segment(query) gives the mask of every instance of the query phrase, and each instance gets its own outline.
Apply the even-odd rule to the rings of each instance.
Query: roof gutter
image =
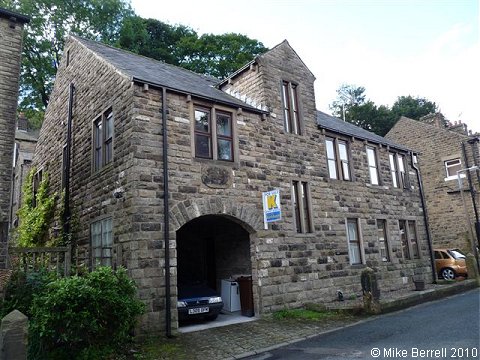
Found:
[[[419,186],[419,191],[423,210],[423,214],[426,232],[428,245],[430,256],[430,262],[432,274],[432,283],[437,283],[437,276],[435,268],[433,248],[430,230],[429,227],[428,213],[427,212],[426,203],[424,194],[422,178],[419,169],[415,163],[414,156],[413,152],[410,151],[412,168],[416,171],[417,179]]]
[[[215,103],[219,103],[237,108],[241,107],[242,109],[247,110],[251,112],[263,115],[264,114],[268,116],[269,112],[252,107],[245,103],[243,104],[233,103],[235,102],[222,101],[209,97],[190,92],[184,91],[178,89],[172,88],[167,87],[163,85],[150,82],[143,80],[140,78],[132,77],[132,81],[143,84],[146,84],[152,87],[161,89],[165,89],[171,92],[174,92],[185,95],[191,95],[196,97],[200,99]]]

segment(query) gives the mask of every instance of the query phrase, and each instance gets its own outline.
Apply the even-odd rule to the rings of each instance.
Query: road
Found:
[[[252,360],[281,360],[292,359],[297,360],[384,359],[480,359],[480,293],[479,288],[471,291],[433,302],[420,305],[394,313],[380,316],[368,321],[330,333],[322,335],[281,348],[248,358]]]

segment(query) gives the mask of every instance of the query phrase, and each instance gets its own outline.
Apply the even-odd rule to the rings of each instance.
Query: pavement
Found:
[[[240,359],[269,351],[322,334],[335,331],[367,321],[376,317],[363,315],[359,316],[345,315],[336,316],[322,320],[288,319],[277,319],[270,315],[266,315],[259,318],[249,318],[250,321],[217,327],[206,328],[201,326],[196,329],[181,330],[173,339],[161,341],[176,347],[181,350],[170,356],[163,356],[159,359],[194,359],[223,360]],[[452,295],[478,287],[478,280],[465,280],[452,283],[438,284],[426,284],[425,290],[419,291],[409,290],[399,291],[379,299],[382,313],[390,312]],[[360,299],[339,302],[337,308],[348,309],[357,309],[361,306]],[[225,324],[229,323],[228,319],[224,320]]]

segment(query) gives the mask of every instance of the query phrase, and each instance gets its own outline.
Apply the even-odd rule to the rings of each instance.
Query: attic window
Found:
[[[286,81],[282,81],[282,98],[283,102],[284,122],[285,132],[294,134],[302,135],[301,122],[298,104],[297,85]]]

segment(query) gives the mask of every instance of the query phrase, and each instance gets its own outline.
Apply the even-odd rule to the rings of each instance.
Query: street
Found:
[[[373,320],[296,343],[248,358],[252,360],[266,360],[289,359],[301,360],[336,359],[463,359],[480,359],[480,295],[479,288],[471,291],[394,313],[381,316]]]

